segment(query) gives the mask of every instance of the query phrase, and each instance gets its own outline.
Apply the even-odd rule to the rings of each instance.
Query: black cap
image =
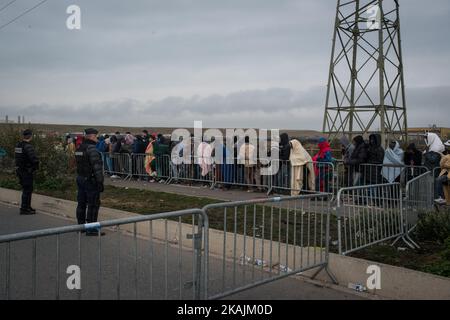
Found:
[[[98,133],[99,132],[95,129],[93,128],[89,128],[85,130],[85,134],[88,135],[94,134],[97,135]]]
[[[27,129],[23,131],[23,136],[25,137],[34,135],[33,134],[33,132],[29,129]]]

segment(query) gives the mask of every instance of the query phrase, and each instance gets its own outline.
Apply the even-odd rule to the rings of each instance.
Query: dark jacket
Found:
[[[15,160],[17,169],[21,172],[33,173],[39,169],[39,160],[33,146],[29,142],[23,141],[16,145],[15,152]]]
[[[291,147],[289,141],[289,136],[285,133],[284,133],[280,135],[279,154],[279,160],[284,161],[288,161],[290,158]]]
[[[422,153],[416,148],[415,144],[410,144],[407,149],[404,155],[404,162],[406,166],[421,166],[422,164]]]
[[[103,164],[101,154],[97,151],[96,147],[96,143],[90,140],[86,139],[80,146],[76,151],[77,168],[77,172],[79,176],[94,180],[98,185],[103,185],[104,181],[103,168]]]
[[[442,157],[439,153],[431,151],[432,152],[427,152],[424,156],[424,165],[429,171],[433,171],[436,168],[440,168],[440,162]],[[438,176],[439,172],[437,169],[435,172],[435,178]]]
[[[133,153],[136,154],[145,154],[146,149],[146,145],[144,141],[141,137],[138,137],[134,143],[133,146]]]
[[[360,165],[366,162],[367,158],[368,151],[367,150],[367,146],[361,136],[360,140],[357,136],[358,140],[356,146],[355,144],[355,149],[352,154],[347,164],[350,165],[354,172],[360,172]]]
[[[384,161],[385,151],[381,145],[381,135],[377,134],[372,134],[369,138],[369,144],[367,150],[367,158],[366,163],[369,165],[364,166],[364,177],[367,184],[382,184],[382,179],[381,172],[383,161]]]

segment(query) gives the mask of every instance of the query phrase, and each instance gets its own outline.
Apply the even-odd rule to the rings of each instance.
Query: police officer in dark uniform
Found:
[[[39,160],[33,147],[30,142],[31,142],[33,133],[28,129],[23,132],[23,140],[16,145],[15,152],[16,172],[23,190],[20,213],[22,215],[31,215],[37,213],[31,206],[34,181],[34,172],[38,170],[39,166]]]
[[[83,143],[78,148],[75,153],[77,165],[77,177],[78,195],[77,199],[78,203],[77,212],[77,216],[78,224],[92,223],[97,222],[100,205],[100,195],[104,190],[104,185],[103,164],[101,154],[97,151],[96,146],[98,139],[98,131],[94,129],[86,129]],[[99,232],[98,230],[89,230],[85,232],[87,236],[98,236]]]

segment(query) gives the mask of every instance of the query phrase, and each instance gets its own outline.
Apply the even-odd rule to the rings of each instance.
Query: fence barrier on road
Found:
[[[208,219],[203,210],[192,209],[182,211],[142,216],[83,225],[71,226],[0,236],[0,284],[0,298],[5,299],[91,299],[119,299],[123,297],[137,299],[206,299],[208,288],[204,285],[207,278],[207,260],[202,257],[202,252],[208,252]],[[67,267],[75,265],[81,269],[81,290],[69,290],[65,281],[69,276],[66,272]],[[110,229],[107,236],[111,241],[103,244],[101,233],[96,237],[82,237],[83,232],[94,230],[101,230]],[[54,253],[43,248],[54,247]],[[105,256],[103,250],[111,254]],[[22,255],[26,251],[30,255]]]
[[[54,299],[91,298],[119,299],[124,297],[160,299],[218,299],[289,276],[315,269],[314,277],[323,270],[335,281],[328,269],[330,245],[338,247],[339,254],[346,255],[391,239],[402,240],[412,248],[418,247],[408,234],[414,229],[418,212],[432,207],[433,175],[429,172],[408,181],[405,199],[399,183],[342,188],[337,195],[336,217],[332,216],[330,207],[333,196],[329,193],[252,200],[209,205],[202,209],[195,209],[115,220],[85,225],[72,226],[0,236],[0,297],[7,299]],[[67,278],[65,271],[69,265],[79,266],[82,271],[82,290],[68,291],[63,279]],[[82,237],[82,232],[108,229],[108,242],[102,242],[102,237]]]
[[[418,244],[412,240],[409,234],[416,228],[420,213],[421,214],[425,214],[433,210],[434,202],[434,178],[432,172],[429,171],[409,181],[406,187],[406,193],[404,209],[404,217],[405,233],[398,239],[402,239],[411,249],[420,248]]]
[[[405,192],[408,182],[417,177],[429,171],[425,166],[388,165],[382,164],[370,164],[350,165],[346,165],[341,161],[338,162],[336,173],[338,184],[335,190],[357,186],[382,184],[393,183],[400,183],[403,192]]]
[[[238,158],[233,158],[228,164],[225,160],[223,164],[219,163],[213,165],[213,169],[214,185],[215,187],[219,185],[226,188],[233,186],[247,187],[249,188],[258,189],[261,191],[269,191],[271,180],[269,176],[261,175],[261,171],[264,166],[258,159],[255,164],[245,166],[244,161]]]
[[[345,255],[379,243],[387,241],[398,237],[404,235],[402,195],[399,183],[390,184],[344,188],[339,191],[337,197],[337,209],[339,254]]]
[[[130,154],[132,163],[131,170],[132,168],[131,177],[140,179],[145,178],[155,178],[160,179],[165,181],[163,182],[169,183],[172,176],[171,167],[171,161],[169,155],[159,155],[155,156],[150,165],[151,175],[147,170],[147,165],[146,161],[151,159],[147,159],[147,154]]]
[[[206,158],[192,157],[191,158],[188,163],[175,164],[171,160],[171,178],[169,183],[178,182],[182,181],[190,183],[198,183],[206,185],[209,187],[212,187],[214,183],[214,175],[212,162],[204,159]]]
[[[118,176],[124,179],[124,180],[128,180],[132,178],[132,173],[133,163],[131,155],[127,153],[112,153],[114,154],[106,153],[102,153],[102,157],[104,166],[104,172],[114,176]]]
[[[214,271],[210,269],[208,283],[209,299],[219,299],[273,281],[313,269],[318,268],[313,278],[322,270],[326,270],[331,279],[336,282],[334,278],[328,271],[329,251],[330,205],[328,199],[330,195],[323,194],[281,198],[274,198],[209,205],[204,208],[210,222],[209,248],[216,253],[206,256],[220,261]],[[222,230],[212,230],[216,224],[222,226]]]

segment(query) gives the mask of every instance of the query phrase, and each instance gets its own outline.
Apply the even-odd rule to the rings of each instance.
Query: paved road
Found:
[[[122,299],[191,299],[193,295],[192,281],[193,277],[193,252],[188,250],[177,251],[177,246],[167,246],[167,256],[165,243],[153,242],[143,239],[135,239],[131,236],[109,230],[106,236],[101,239],[100,252],[98,238],[90,238],[73,234],[61,235],[59,239],[59,271],[56,254],[57,240],[54,236],[36,240],[36,299],[56,299],[58,290],[60,299],[117,299],[119,292]],[[274,300],[279,299],[302,300],[315,299],[359,299],[355,296],[327,288],[320,287],[291,278],[287,278],[235,295],[229,298],[242,300],[255,299]],[[11,244],[11,257],[9,287],[9,299],[31,299],[33,276],[33,241],[27,240]],[[74,222],[41,213],[34,216],[20,216],[16,207],[0,204],[0,235],[73,224]],[[66,281],[69,276],[66,272],[68,265],[79,265],[78,240],[81,244],[81,279],[82,292],[67,290]],[[0,244],[0,299],[6,298],[7,279],[6,274],[7,267],[6,244]],[[210,258],[210,267],[211,281],[209,286],[212,293],[220,292],[222,282],[218,272],[222,267],[221,261]],[[101,277],[101,287],[97,277],[100,271]],[[227,265],[227,272],[231,271],[231,265]],[[237,282],[243,281],[238,274]],[[258,273],[256,275],[267,276],[266,274]],[[231,285],[227,279],[226,287]]]

